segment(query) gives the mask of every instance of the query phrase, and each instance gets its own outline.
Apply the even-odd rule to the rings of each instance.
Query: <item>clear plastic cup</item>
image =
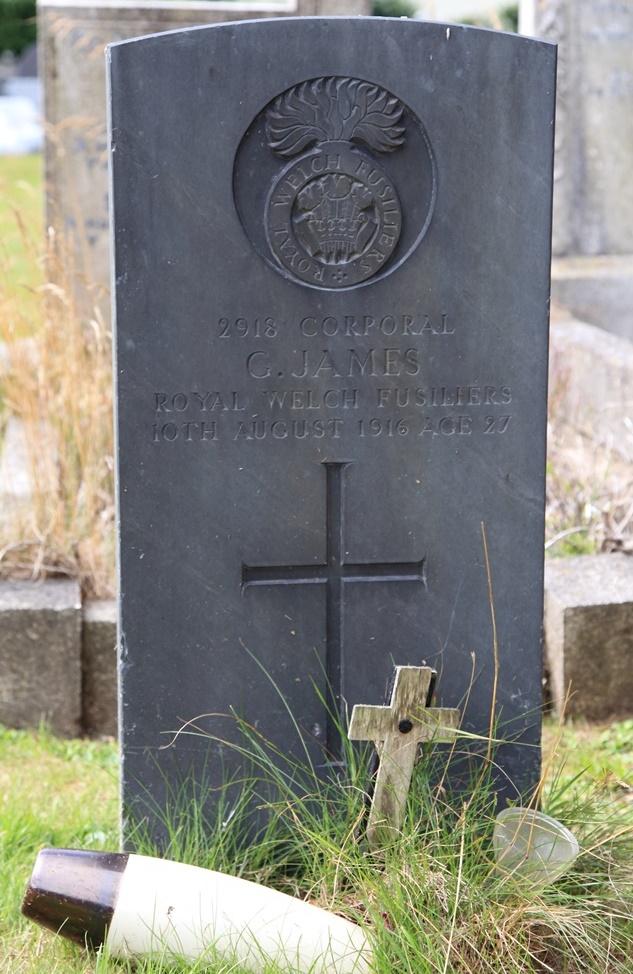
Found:
[[[533,889],[551,884],[565,873],[580,851],[577,840],[569,830],[555,819],[532,809],[516,807],[506,809],[497,816],[493,837],[493,844],[498,870]]]

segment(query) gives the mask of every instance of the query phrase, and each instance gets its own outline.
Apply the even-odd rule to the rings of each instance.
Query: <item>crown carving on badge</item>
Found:
[[[307,226],[303,232],[299,229],[305,248],[315,256],[319,252],[324,260],[335,263],[347,260],[355,253],[362,253],[373,232],[374,226],[371,217],[374,202],[372,194],[367,188],[350,176],[337,174],[330,174],[313,181],[300,192],[297,198],[298,207],[305,215]]]
[[[403,106],[399,100],[380,87],[358,79],[334,77],[326,77],[301,83],[278,97],[266,115],[266,131],[269,147],[279,155],[289,158],[298,154],[316,144],[328,142],[362,142],[371,150],[380,154],[392,152],[404,144],[405,130],[402,124]]]

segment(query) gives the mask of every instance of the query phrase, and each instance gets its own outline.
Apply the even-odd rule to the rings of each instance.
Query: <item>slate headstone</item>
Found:
[[[221,25],[114,44],[109,50],[117,344],[123,800],[143,808],[155,826],[175,773],[209,774],[216,785],[239,763],[228,741],[241,741],[231,715],[240,716],[285,752],[326,767],[340,758],[337,728],[327,701],[345,717],[355,703],[381,704],[394,665],[430,665],[438,671],[437,705],[465,708],[465,730],[487,735],[494,699],[500,734],[509,740],[497,756],[501,790],[513,798],[535,786],[539,773],[546,388],[555,51],[551,44],[479,29],[399,20],[314,18]],[[195,720],[209,738],[181,735],[173,748],[159,749],[184,722]],[[484,545],[487,541],[497,634],[497,664]]]

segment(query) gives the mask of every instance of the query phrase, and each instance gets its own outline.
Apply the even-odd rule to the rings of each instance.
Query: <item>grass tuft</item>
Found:
[[[215,817],[190,800],[171,809],[169,856],[267,884],[364,924],[372,940],[377,974],[547,974],[628,974],[633,947],[633,807],[618,775],[633,773],[632,758],[604,749],[603,730],[564,728],[562,737],[548,724],[546,774],[541,790],[543,810],[569,826],[579,840],[582,855],[556,884],[534,891],[496,871],[493,854],[494,800],[485,781],[468,801],[437,786],[436,752],[417,764],[402,832],[384,849],[373,854],[361,838],[369,752],[354,750],[344,775],[329,781],[319,779],[310,765],[285,758],[244,725],[244,751],[252,759],[246,777],[229,785]],[[0,820],[0,886],[5,903],[0,924],[0,956],[9,958],[11,974],[115,974],[121,972],[152,974],[166,968],[156,960],[122,962],[84,952],[25,922],[19,915],[19,902],[38,849],[46,845],[117,848],[116,747],[111,742],[59,741],[43,730],[38,733],[0,730],[0,778],[4,786]],[[171,972],[239,973],[220,959],[197,964],[169,962]],[[254,801],[266,813],[256,838],[245,822]],[[139,852],[153,855],[157,848],[138,834]]]
[[[169,857],[217,869],[277,888],[361,923],[371,932],[377,974],[398,970],[418,974],[599,974],[628,974],[633,946],[633,810],[622,794],[588,771],[567,770],[557,751],[544,763],[548,773],[541,786],[543,810],[570,827],[581,844],[581,855],[558,883],[536,891],[497,870],[492,850],[495,798],[486,780],[479,776],[476,793],[466,800],[439,785],[442,756],[430,753],[417,765],[402,831],[383,850],[371,851],[361,837],[370,752],[349,748],[344,755],[346,770],[337,779],[321,780],[309,763],[302,764],[277,751],[247,725],[243,725],[243,755],[252,762],[244,779],[227,785],[226,802],[213,822],[189,803],[171,810]],[[256,837],[246,821],[254,804],[266,813]],[[138,851],[153,855],[159,851],[146,836]],[[237,787],[239,801],[227,796]]]

